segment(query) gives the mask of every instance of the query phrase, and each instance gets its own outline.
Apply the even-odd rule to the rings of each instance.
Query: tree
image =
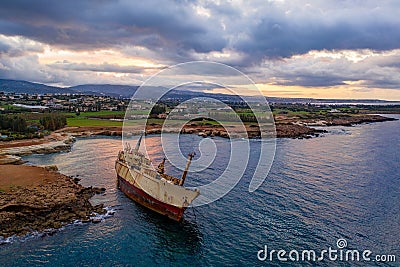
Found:
[[[3,130],[9,130],[15,132],[28,132],[27,124],[25,120],[19,116],[15,116],[11,117],[11,116],[2,115],[1,117],[0,115],[0,129]]]
[[[65,116],[58,114],[49,114],[44,116],[40,119],[40,123],[44,128],[45,129],[53,131],[64,127],[66,124],[67,123],[66,118]]]
[[[150,115],[158,115],[166,112],[166,108],[165,105],[155,104],[157,105],[154,105],[150,113]]]

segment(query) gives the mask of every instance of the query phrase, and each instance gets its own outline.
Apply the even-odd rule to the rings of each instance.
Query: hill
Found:
[[[47,94],[45,93],[60,94],[64,93],[77,94],[106,95],[108,96],[130,98],[136,91],[139,86],[102,84],[86,84],[63,88],[55,86],[50,86],[42,84],[19,80],[0,79],[0,92],[28,93],[29,94]],[[163,94],[169,89],[162,87],[144,87],[145,90],[141,91],[140,98],[151,98],[157,95],[163,95],[163,99],[176,99],[187,100],[196,97],[211,97],[223,101],[241,101],[240,96],[224,94],[217,94],[198,91],[175,89],[172,90],[165,95]],[[289,98],[267,97],[268,102],[273,103],[301,103],[305,104],[310,103],[319,104],[338,104],[343,103],[352,104],[361,104],[365,103],[372,104],[378,104],[399,103],[396,101],[390,101],[367,99],[323,99],[301,98]]]
[[[25,93],[31,94],[62,93],[74,93],[74,91],[68,88],[64,88],[52,86],[44,85],[44,84],[28,82],[26,81],[16,80],[0,79],[0,91],[4,92]]]
[[[67,88],[77,92],[99,95],[108,95],[117,97],[121,96],[126,97],[132,96],[135,92],[138,87],[138,86],[119,85],[103,84],[83,84],[85,85],[80,85]]]

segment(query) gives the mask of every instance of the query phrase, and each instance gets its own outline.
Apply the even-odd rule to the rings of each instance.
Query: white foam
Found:
[[[100,214],[93,212],[93,216],[90,217],[90,220],[95,223],[102,222],[107,218],[111,217],[115,214],[116,210],[115,210],[111,207],[106,207],[103,209],[107,211],[106,212],[105,214]]]
[[[16,237],[15,235],[7,238],[3,238],[5,237],[0,236],[0,245],[8,244],[13,242],[13,241]]]
[[[10,244],[16,241],[23,242],[29,241],[31,239],[35,238],[39,238],[47,236],[51,236],[56,233],[65,230],[67,226],[81,225],[85,224],[80,220],[76,220],[71,223],[64,225],[60,228],[56,229],[52,228],[46,229],[40,232],[38,231],[33,231],[23,236],[19,236],[15,235],[5,238],[1,236],[0,237],[0,245],[3,245]],[[107,218],[111,217],[115,214],[116,210],[111,207],[106,207],[103,209],[107,211],[106,212],[105,214],[101,214],[93,213],[93,216],[90,217],[90,221],[95,222],[102,222]]]

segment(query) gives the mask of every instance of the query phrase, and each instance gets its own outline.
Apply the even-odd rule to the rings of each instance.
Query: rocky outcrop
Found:
[[[397,120],[398,119],[377,115],[365,114],[359,115],[337,114],[330,114],[324,115],[315,116],[315,118],[297,118],[285,121],[288,123],[292,123],[305,126],[352,126],[357,124],[368,123],[391,121]]]
[[[67,133],[77,137],[86,137],[99,135],[108,136],[122,136],[122,127],[120,126],[112,126],[108,127],[104,126],[83,126],[79,127],[66,127],[55,132],[62,133]],[[140,134],[140,131],[137,131],[137,134]]]
[[[0,153],[4,155],[8,155],[21,156],[33,154],[45,154],[54,153],[62,151],[69,151],[75,139],[74,137],[69,137],[64,140],[34,145],[27,146],[15,147],[5,148],[1,149]]]
[[[310,138],[314,136],[320,136],[318,135],[327,131],[324,130],[320,130],[296,124],[277,124],[276,127],[276,136],[282,138]]]
[[[105,211],[102,205],[92,206],[89,200],[94,194],[104,192],[105,189],[95,188],[90,187],[86,188],[77,183],[72,179],[55,171],[54,166],[47,169],[39,167],[20,165],[2,165],[0,168],[1,173],[0,178],[3,182],[0,186],[0,236],[7,237],[14,235],[23,235],[33,231],[42,231],[46,229],[56,229],[61,227],[76,220],[90,221],[94,213],[103,214]],[[9,181],[10,184],[5,184],[6,177],[1,176],[13,174],[16,178]]]
[[[367,123],[371,123],[388,121],[392,121],[397,120],[394,118],[386,117],[378,115],[362,115],[348,116],[342,115],[337,117],[327,118],[326,121],[326,125],[329,126],[351,126],[356,124]]]
[[[0,165],[9,164],[14,164],[19,165],[17,164],[22,164],[25,162],[20,158],[22,157],[11,155],[0,155]]]
[[[320,130],[301,125],[289,123],[283,124],[279,123],[275,125],[276,137],[281,138],[309,138],[314,136],[318,136],[320,133],[327,132],[324,130]],[[210,137],[217,136],[225,138],[230,138],[243,137],[243,133],[237,132],[235,136],[235,132],[234,130],[230,137],[228,133],[223,127],[218,128],[214,127],[213,128],[199,127],[184,127],[181,131],[181,133],[190,134],[196,134],[203,137]],[[249,126],[251,127],[246,127],[247,135],[246,137],[251,138],[260,138],[261,134],[259,127],[253,127]],[[273,133],[263,133],[274,138],[275,134]]]
[[[359,115],[339,114],[323,114],[308,116],[296,117],[284,116],[275,116],[276,122],[276,138],[308,138],[313,136],[317,136],[321,133],[327,131],[311,128],[313,126],[351,126],[356,124],[389,121],[397,119],[385,117],[378,115],[363,114]],[[243,134],[241,129],[233,130],[229,136],[225,128],[220,125],[198,125],[191,123],[186,124],[182,129],[178,128],[174,128],[162,129],[162,124],[151,124],[146,125],[146,134],[159,134],[163,132],[190,134],[196,134],[203,137],[208,137],[219,136],[225,138],[247,137],[252,138],[259,138],[261,135],[258,125],[246,125],[247,135]],[[89,126],[85,127],[70,127],[59,130],[59,132],[66,132],[75,136],[88,136],[97,135],[118,136],[122,136],[122,127],[112,126],[114,127],[104,127]],[[129,134],[134,135],[139,135],[143,130],[141,126],[129,128]],[[275,133],[262,133],[268,136],[275,136]]]

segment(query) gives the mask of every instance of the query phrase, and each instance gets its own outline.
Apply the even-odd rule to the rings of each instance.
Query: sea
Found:
[[[123,145],[121,139],[116,137],[94,137],[77,139],[70,152],[24,157],[31,165],[57,165],[61,173],[80,178],[83,186],[106,187],[106,193],[92,198],[93,205],[102,203],[109,210],[100,223],[76,223],[65,225],[62,229],[2,240],[0,247],[0,266],[335,266],[400,266],[400,120],[379,123],[363,124],[351,127],[328,127],[328,133],[309,139],[277,139],[275,156],[271,169],[262,185],[255,192],[249,192],[249,184],[257,164],[262,140],[250,140],[251,153],[243,177],[231,191],[214,203],[187,209],[183,221],[175,222],[146,209],[127,198],[118,188],[114,166],[117,154]],[[215,145],[216,155],[210,166],[199,172],[188,172],[187,186],[196,186],[211,182],[223,172],[231,155],[229,140],[216,137],[211,140]],[[197,149],[203,138],[195,135],[180,135],[179,148],[183,154]],[[159,136],[147,136],[148,152],[154,163],[160,162],[163,157]],[[317,260],[302,259],[303,250],[314,250],[317,255]],[[357,250],[360,254],[359,261],[344,257],[348,250]],[[179,176],[182,172],[170,164],[165,167],[169,173]],[[360,256],[365,251],[370,251],[368,261]],[[324,251],[334,250],[331,258]],[[399,119],[400,115],[386,115]],[[278,251],[283,251],[278,260]],[[387,259],[383,264],[379,259]]]

